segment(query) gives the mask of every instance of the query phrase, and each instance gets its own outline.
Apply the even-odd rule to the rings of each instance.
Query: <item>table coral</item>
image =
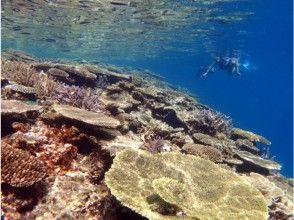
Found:
[[[267,209],[265,200],[262,194],[254,187],[243,178],[232,172],[224,169],[212,162],[190,155],[184,155],[180,153],[170,152],[160,153],[155,155],[144,151],[137,150],[125,149],[117,155],[111,168],[106,174],[105,178],[107,186],[111,189],[111,193],[124,205],[130,208],[144,216],[153,219],[260,219],[267,219]]]

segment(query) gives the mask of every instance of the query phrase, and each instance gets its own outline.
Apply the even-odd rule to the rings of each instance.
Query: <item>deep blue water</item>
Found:
[[[282,174],[293,177],[293,65],[293,45],[292,0],[277,1],[249,0],[236,4],[225,5],[222,7],[232,11],[241,9],[242,7],[255,13],[244,21],[236,23],[211,23],[218,31],[217,35],[211,38],[212,49],[206,49],[209,47],[207,38],[196,41],[180,42],[172,41],[169,46],[176,48],[185,44],[185,48],[190,48],[197,52],[188,53],[181,51],[165,50],[163,46],[161,53],[154,57],[144,56],[144,50],[149,50],[148,45],[142,45],[141,54],[134,56],[131,51],[119,56],[109,53],[106,59],[94,49],[90,51],[83,51],[83,53],[71,53],[65,54],[61,53],[49,43],[45,44],[32,40],[25,40],[21,41],[14,39],[2,40],[2,49],[12,48],[26,51],[40,57],[51,58],[76,58],[101,61],[124,66],[129,66],[148,69],[159,74],[172,84],[187,89],[197,96],[200,101],[230,116],[233,120],[235,126],[255,132],[264,136],[272,141],[270,148],[270,156],[275,156],[275,160],[283,164]],[[204,78],[199,77],[199,72],[201,68],[209,65],[213,60],[213,56],[218,52],[238,50],[242,62],[249,61],[250,68],[241,72],[241,76],[233,76],[221,71],[217,71]],[[193,29],[193,25],[182,31],[186,35]],[[177,29],[177,33],[182,32]],[[121,48],[116,48],[118,52]]]
[[[144,61],[141,61],[146,68],[150,68],[168,78],[172,83],[180,85],[185,88],[187,88],[199,97],[201,101],[232,117],[234,124],[239,127],[253,131],[266,137],[272,141],[270,148],[270,156],[274,156],[276,161],[280,162],[283,166],[282,173],[287,176],[293,176],[293,65],[293,37],[292,0],[276,1],[263,1],[259,0],[253,4],[255,15],[247,22],[241,25],[250,32],[250,36],[246,36],[242,49],[247,51],[245,58],[254,65],[253,69],[243,71],[240,77],[236,77],[226,74],[226,72],[219,71],[203,79],[195,76],[199,67],[205,63],[209,63],[211,59],[210,55],[205,53],[190,57],[185,56],[185,54],[168,54],[169,59],[165,60],[160,59]],[[235,44],[234,36],[230,36],[228,41],[225,45],[220,43],[220,50],[229,49],[240,49]],[[230,38],[232,41],[232,47],[230,44]]]
[[[241,77],[235,77],[227,74],[226,72],[218,71],[204,79],[196,76],[201,65],[210,63],[211,58],[210,54],[202,53],[192,56],[187,56],[182,53],[171,53],[167,55],[168,59],[140,60],[138,66],[142,65],[162,74],[171,82],[185,88],[187,88],[199,97],[201,101],[232,117],[235,126],[253,131],[266,137],[271,140],[270,155],[283,165],[282,174],[293,177],[293,65],[293,29],[292,10],[293,6],[291,0],[275,1],[272,0],[268,1],[257,0],[251,6],[255,13],[248,21],[242,24],[242,28],[250,32],[249,36],[243,37],[243,42],[241,50],[246,51],[245,58],[253,65],[252,69],[242,72]],[[225,34],[227,43],[219,42],[219,48],[222,51],[227,49],[234,50],[239,50],[233,35]],[[261,148],[265,146],[260,145]]]

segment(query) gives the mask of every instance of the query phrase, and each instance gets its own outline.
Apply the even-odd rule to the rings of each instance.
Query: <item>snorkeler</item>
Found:
[[[239,58],[235,57],[229,57],[217,56],[215,60],[207,69],[204,74],[202,74],[203,77],[207,76],[209,72],[214,71],[215,64],[216,66],[217,64],[219,68],[223,70],[228,70],[226,71],[232,74],[235,73],[239,75],[240,75],[240,67]]]

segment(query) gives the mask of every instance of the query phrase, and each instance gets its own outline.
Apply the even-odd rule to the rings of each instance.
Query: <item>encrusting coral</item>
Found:
[[[46,169],[42,162],[38,159],[27,152],[23,150],[14,148],[7,144],[2,143],[1,152],[1,181],[7,183],[12,186],[19,187],[26,187],[31,185],[43,179],[46,175]]]
[[[201,157],[201,158],[213,161],[214,162],[221,162],[223,159],[221,152],[217,149],[210,146],[198,144],[185,144],[182,149],[187,153],[190,154]]]
[[[139,150],[126,149],[117,154],[111,168],[105,175],[106,184],[110,188],[111,192],[122,204],[151,219],[267,219],[267,210],[266,203],[262,194],[242,177],[211,162],[194,156],[180,154],[182,153],[169,152],[154,154]]]

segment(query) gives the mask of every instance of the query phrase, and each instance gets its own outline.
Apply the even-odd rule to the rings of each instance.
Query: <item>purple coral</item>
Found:
[[[197,110],[194,115],[194,119],[193,124],[194,129],[203,133],[214,135],[217,133],[221,133],[230,134],[232,127],[232,120],[227,116],[219,112],[209,109],[200,109],[202,110]]]
[[[71,86],[61,83],[56,86],[55,90],[51,93],[50,97],[55,100],[62,104],[67,104],[76,107],[85,109],[91,111],[95,112],[99,112],[103,111],[102,103],[100,101],[99,96],[100,98],[99,92],[95,90],[77,86]]]
[[[153,138],[147,139],[145,140],[143,146],[142,144],[141,148],[146,150],[154,154],[157,153],[159,153],[165,151],[170,151],[170,147],[168,145],[167,141],[163,139],[160,137],[155,137],[157,138]]]

